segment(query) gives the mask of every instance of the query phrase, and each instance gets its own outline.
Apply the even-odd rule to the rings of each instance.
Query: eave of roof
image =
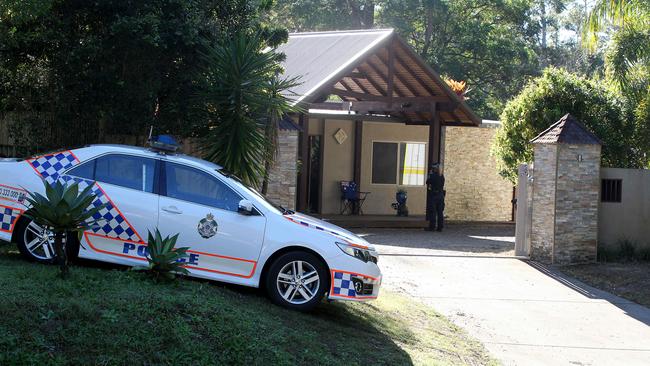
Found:
[[[452,91],[444,80],[400,37],[391,29],[374,30],[298,33],[290,34],[289,42],[281,46],[277,50],[287,55],[284,65],[288,77],[302,76],[304,84],[292,90],[298,97],[293,104],[305,104],[314,102],[330,91],[333,85],[339,83],[357,67],[361,67],[370,56],[377,55],[380,50],[393,44],[388,42],[396,41],[399,49],[412,65],[408,66],[403,66],[409,73],[408,77],[422,84],[421,77],[415,74],[423,75],[435,85],[434,89],[449,99],[449,103],[453,106],[451,111],[445,111],[447,122],[460,123],[459,116],[454,112],[459,110],[466,123],[473,125],[480,125],[481,121],[456,93]],[[415,97],[428,96],[423,94],[419,95],[412,93]]]

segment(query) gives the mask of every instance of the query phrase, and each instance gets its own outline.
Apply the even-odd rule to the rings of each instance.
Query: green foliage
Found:
[[[0,113],[11,115],[11,132],[27,150],[25,154],[62,146],[74,146],[103,141],[110,135],[127,135],[146,136],[149,126],[155,125],[159,133],[190,135],[196,125],[201,126],[205,121],[195,114],[192,96],[205,86],[205,80],[196,77],[206,66],[199,51],[237,33],[261,34],[267,44],[273,46],[286,41],[288,31],[265,21],[272,2],[255,0],[159,0],[130,2],[109,0],[79,1],[43,0],[37,1],[12,1],[0,1]],[[73,129],[75,134],[65,133]]]
[[[642,22],[648,24],[650,21],[650,3],[646,0],[598,0],[592,9],[587,20],[584,29],[584,43],[587,47],[592,49],[596,47],[599,35],[608,25],[612,24],[618,27],[624,27],[631,22]]]
[[[175,278],[175,274],[179,273],[187,275],[190,273],[183,266],[182,259],[188,257],[187,252],[190,247],[175,248],[179,234],[172,236],[162,237],[158,229],[156,229],[154,234],[148,231],[147,259],[149,264],[147,270],[156,281],[167,280],[171,280]]]
[[[91,227],[95,222],[91,217],[106,205],[102,205],[89,209],[88,208],[97,197],[92,190],[92,184],[79,193],[79,185],[75,183],[64,185],[60,180],[51,184],[43,180],[46,195],[44,196],[37,192],[28,192],[26,199],[31,207],[25,212],[25,216],[31,219],[38,224],[54,232],[54,246],[57,260],[63,277],[67,276],[69,269],[64,237],[66,233],[75,232],[80,234]]]
[[[208,107],[203,108],[206,112],[208,122],[201,131],[202,152],[205,159],[221,165],[229,172],[239,177],[247,184],[257,187],[265,172],[265,163],[271,159],[277,143],[274,135],[269,135],[266,131],[267,125],[277,126],[277,120],[286,113],[294,110],[289,99],[282,93],[297,83],[295,79],[284,80],[276,76],[280,71],[281,54],[264,49],[265,44],[259,35],[238,34],[221,42],[216,47],[208,47],[204,57],[207,68],[205,72],[207,87],[199,93],[201,101]]]
[[[548,68],[542,76],[530,82],[517,97],[508,102],[501,116],[502,126],[497,133],[492,150],[497,159],[500,174],[515,183],[518,165],[533,161],[533,149],[529,141],[567,113],[571,113],[604,142],[602,162],[604,166],[619,167],[640,167],[643,163],[643,152],[647,151],[646,147],[639,145],[635,139],[636,129],[634,122],[627,120],[622,112],[618,97],[597,82],[571,74],[561,69]]]

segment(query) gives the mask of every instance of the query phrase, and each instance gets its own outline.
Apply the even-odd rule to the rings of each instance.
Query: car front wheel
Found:
[[[303,252],[289,252],[276,259],[271,265],[267,274],[266,283],[266,289],[271,299],[275,304],[288,308],[301,311],[308,311],[312,309],[320,303],[327,289],[329,282],[325,265],[320,259],[311,253]]]

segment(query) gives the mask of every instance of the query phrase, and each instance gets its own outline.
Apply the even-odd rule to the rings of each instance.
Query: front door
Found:
[[[254,273],[263,242],[266,221],[263,215],[246,216],[238,213],[238,205],[242,197],[219,178],[202,170],[165,161],[161,189],[159,226],[163,236],[180,234],[177,243],[177,247],[190,247],[186,261],[186,268],[196,275],[234,282],[239,278],[251,278]]]

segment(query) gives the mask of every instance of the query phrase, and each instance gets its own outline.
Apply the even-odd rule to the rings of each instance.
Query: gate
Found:
[[[519,165],[516,199],[516,219],[515,242],[515,256],[530,256],[530,229],[532,214],[532,166],[525,164]]]

